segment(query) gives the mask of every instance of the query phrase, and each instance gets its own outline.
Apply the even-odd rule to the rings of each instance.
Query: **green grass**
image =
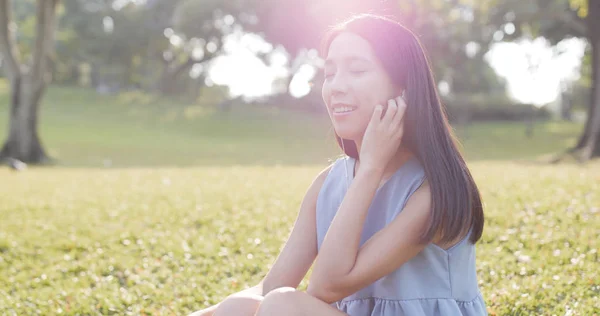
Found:
[[[323,162],[323,152],[332,153],[335,149],[332,131],[326,124],[327,117],[314,117],[296,113],[282,113],[272,110],[235,111],[229,114],[217,112],[214,107],[176,103],[165,100],[159,100],[137,93],[128,93],[117,97],[96,95],[84,90],[71,88],[50,89],[41,109],[40,132],[44,145],[61,166],[78,167],[102,167],[108,164],[115,167],[219,165],[230,164],[300,164],[308,162]],[[6,138],[8,107],[0,107],[0,138]],[[7,103],[6,87],[0,86],[0,104]]]
[[[159,100],[137,93],[128,93],[117,97],[96,95],[84,90],[71,88],[51,88],[41,107],[40,128],[43,143],[51,156],[57,159],[60,166],[69,167],[152,167],[218,165],[289,165],[322,164],[340,152],[335,143],[328,118],[322,115],[318,116],[261,109],[236,110],[229,114],[217,112],[213,107]],[[578,124],[554,122],[536,124],[533,137],[525,138],[525,123],[498,123],[476,124],[456,129],[465,148],[465,153],[470,161],[518,159],[530,159],[563,150],[575,142],[581,128]],[[8,106],[0,106],[0,139],[6,139]],[[0,104],[8,104],[7,86],[0,81]]]
[[[44,102],[41,131],[47,150],[60,160],[56,167],[34,167],[19,173],[0,168],[0,311],[2,315],[58,314],[179,315],[213,304],[229,295],[261,280],[288,236],[302,198],[312,179],[339,152],[334,146],[326,119],[297,114],[239,110],[225,116],[204,108],[153,100],[134,94],[104,98],[77,89],[53,88]],[[533,138],[525,139],[523,124],[480,124],[458,129],[471,167],[484,198],[487,220],[484,236],[477,249],[478,280],[491,313],[501,315],[592,315],[600,310],[600,262],[598,257],[600,225],[600,163],[547,165],[536,159],[563,149],[576,139],[580,125],[553,122],[537,124]],[[0,137],[5,138],[6,94],[0,86]],[[110,168],[103,163],[110,158]]]

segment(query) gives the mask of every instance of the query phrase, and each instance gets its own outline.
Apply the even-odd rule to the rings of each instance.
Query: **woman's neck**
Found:
[[[384,182],[390,177],[405,163],[415,155],[412,152],[406,148],[401,146],[395,154],[390,160],[387,164],[384,169],[383,176],[383,180]],[[360,156],[355,163],[355,167],[354,174],[358,172],[360,164]],[[357,151],[360,153],[360,143],[356,142]]]

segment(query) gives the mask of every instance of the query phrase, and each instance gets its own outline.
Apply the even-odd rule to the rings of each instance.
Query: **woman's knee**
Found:
[[[292,315],[297,309],[297,303],[300,297],[303,293],[296,290],[296,289],[289,287],[281,287],[270,292],[265,296],[258,309],[257,316],[286,315]]]
[[[254,316],[263,298],[263,296],[246,294],[242,295],[237,295],[235,294],[228,297],[223,301],[219,304],[218,308],[214,312],[213,316],[228,316],[233,315],[246,316]]]

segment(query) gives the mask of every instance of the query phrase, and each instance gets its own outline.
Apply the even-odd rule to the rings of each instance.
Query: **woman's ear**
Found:
[[[405,87],[399,86],[397,86],[394,92],[395,94],[394,98],[395,97],[401,96],[404,100],[406,100],[405,95],[406,95],[406,91]]]

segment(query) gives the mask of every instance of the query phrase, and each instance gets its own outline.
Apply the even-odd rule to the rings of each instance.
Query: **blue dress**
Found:
[[[486,306],[478,286],[475,261],[475,245],[469,242],[468,236],[447,250],[431,243],[422,251],[396,270],[357,292],[331,305],[352,316],[397,316],[406,315],[417,316],[487,315]],[[376,192],[366,217],[361,239],[362,246],[371,236],[391,222],[403,208],[408,199],[425,180],[424,168],[416,158],[412,158],[403,165]],[[326,233],[343,199],[349,184],[352,180],[355,161],[352,157],[343,157],[336,160],[329,172],[318,195],[316,210],[316,217],[318,249],[320,249]]]

